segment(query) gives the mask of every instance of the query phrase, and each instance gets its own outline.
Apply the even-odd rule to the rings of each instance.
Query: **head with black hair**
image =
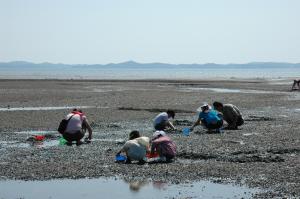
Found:
[[[215,101],[213,104],[214,108],[215,109],[219,111],[221,111],[223,108],[223,104],[220,102]]]
[[[140,137],[140,135],[139,131],[135,130],[133,131],[131,131],[129,135],[129,139],[132,140],[136,138]]]
[[[168,111],[167,109],[167,113],[169,118],[172,117],[174,120],[175,116],[175,111],[169,109]]]
[[[75,108],[71,111],[74,112],[78,112],[82,113],[82,110],[77,108]]]

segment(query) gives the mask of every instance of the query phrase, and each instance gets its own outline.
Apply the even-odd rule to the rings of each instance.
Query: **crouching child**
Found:
[[[129,136],[129,141],[126,142],[121,149],[117,154],[118,155],[120,155],[122,152],[126,154],[126,163],[128,164],[132,162],[133,161],[137,161],[141,164],[145,163],[145,159],[147,151],[149,151],[149,140],[151,140],[147,137],[140,136],[140,135],[139,131],[132,131]]]

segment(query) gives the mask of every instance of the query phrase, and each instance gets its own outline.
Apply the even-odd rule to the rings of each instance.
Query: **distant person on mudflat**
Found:
[[[299,90],[300,88],[300,80],[294,80],[294,82],[292,86],[292,89],[290,90]],[[299,88],[296,88],[296,84],[297,86]]]
[[[170,128],[173,130],[177,130],[176,129],[170,120],[175,118],[175,112],[172,110],[168,110],[165,112],[163,112],[157,115],[154,119],[154,126],[155,130],[162,130],[162,131],[169,127]]]
[[[79,109],[73,109],[73,111],[66,116],[66,119],[69,120],[65,131],[63,134],[64,139],[68,140],[67,141],[67,145],[72,145],[72,141],[76,141],[76,145],[81,145],[83,142],[80,140],[84,137],[85,131],[86,128],[88,131],[88,136],[86,140],[89,142],[91,141],[92,137],[92,129],[84,113]]]
[[[218,114],[217,111],[213,110],[209,105],[205,103],[205,104],[201,106],[201,111],[199,115],[198,119],[193,125],[190,129],[190,131],[193,131],[194,127],[201,124],[203,127],[208,129],[208,132],[215,130],[220,133],[220,129],[223,125],[223,120],[221,114]]]
[[[238,128],[238,126],[240,126],[244,124],[244,120],[239,110],[235,105],[229,104],[224,104],[220,102],[214,102],[213,105],[215,110],[216,110],[222,113],[223,115],[223,120],[227,122],[228,124],[228,125],[225,129],[233,130],[237,130]]]

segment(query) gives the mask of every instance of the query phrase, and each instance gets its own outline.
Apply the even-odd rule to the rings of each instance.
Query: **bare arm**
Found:
[[[201,119],[199,117],[197,120],[190,129],[192,131],[193,131],[194,127],[201,124]]]
[[[170,127],[174,130],[176,130],[176,129],[173,124],[169,121],[167,121],[167,125]]]
[[[91,139],[92,139],[92,129],[90,125],[87,120],[88,119],[84,119],[83,122],[87,129],[89,134],[88,138]]]

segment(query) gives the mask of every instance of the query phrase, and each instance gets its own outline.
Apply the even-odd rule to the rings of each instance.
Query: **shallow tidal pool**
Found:
[[[207,181],[203,181],[181,184],[174,184],[157,181],[145,180],[134,180],[128,181],[117,178],[101,178],[97,179],[62,179],[58,180],[36,181],[4,180],[0,180],[0,199],[14,199],[18,198],[27,199],[51,199],[49,198],[62,199],[68,198],[77,199],[82,198],[86,199],[93,198],[119,198],[126,199],[137,198],[141,199],[156,198],[218,198],[250,198],[260,190],[254,189],[250,189],[245,187],[237,186],[230,184],[220,184]]]

